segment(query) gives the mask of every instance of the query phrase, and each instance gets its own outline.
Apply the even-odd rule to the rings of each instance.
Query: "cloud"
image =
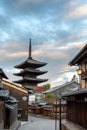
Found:
[[[32,55],[36,57],[41,57],[39,58],[43,57],[47,57],[47,59],[51,59],[56,60],[54,59],[58,60],[62,60],[66,58],[67,58],[67,54],[64,52],[65,53],[62,52],[61,54],[61,50],[58,49],[60,48],[56,48],[56,44],[53,42],[54,43],[50,43],[46,44],[48,43],[37,46],[36,50],[33,51]]]
[[[44,2],[44,0],[17,0],[18,5],[23,6],[29,4],[36,4]],[[47,0],[45,0],[45,1],[46,1]]]
[[[70,19],[76,19],[81,18],[85,16],[87,16],[87,4],[82,4],[84,5],[78,6],[70,12],[68,13],[66,17]]]
[[[4,57],[7,58],[22,58],[20,57],[24,58],[22,57],[27,57],[27,52],[19,52],[15,53],[11,53],[13,54],[9,53]]]
[[[42,69],[44,69],[48,70],[48,74],[46,75],[49,79],[50,82],[59,78],[58,73],[62,73],[60,75],[60,79],[64,79],[68,80],[67,75],[66,77],[65,73],[71,71],[71,72],[75,71],[75,68],[71,68],[67,65],[68,63],[72,58],[82,47],[87,40],[86,15],[87,11],[86,6],[87,8],[87,2],[84,3],[83,1],[79,0],[71,0],[69,1],[59,0],[14,0],[16,1],[8,0],[9,1],[4,0],[0,2],[0,54],[0,66],[4,66],[4,69],[8,70],[10,77],[13,70],[13,68],[12,67],[20,63],[26,59],[28,55],[28,44],[30,37],[32,40],[32,58],[37,59],[35,60],[43,61],[49,63]],[[11,68],[12,70],[10,73]]]
[[[1,57],[3,58],[0,59],[1,61],[10,60],[11,63],[11,59],[13,61],[14,60],[20,58],[18,59],[25,57],[29,56],[28,55],[28,51],[29,50],[25,51],[26,46],[24,45],[23,47],[23,43],[17,42],[11,41],[13,42],[6,42],[5,44],[5,42],[1,44],[0,58]]]
[[[22,7],[29,5],[33,5],[31,6],[35,5],[36,6],[40,4],[40,5],[43,4],[43,6],[45,2],[47,4],[52,2],[52,3],[56,2],[60,2],[60,0],[49,0],[51,1],[47,0],[16,0],[16,2],[17,6]]]
[[[62,44],[60,45],[59,43],[59,46],[57,40],[56,42],[46,43],[39,45],[38,44],[35,48],[35,50],[33,50],[32,54],[34,57],[38,57],[40,60],[41,57],[51,60],[56,60],[60,61],[61,64],[62,60],[64,61],[62,62],[67,61],[67,65],[68,63],[69,58],[70,60],[70,55],[72,58],[73,54],[73,49],[74,51],[74,53],[81,49],[85,44],[86,43],[79,42],[67,43],[66,46]]]
[[[71,71],[71,72],[76,69],[76,66],[63,65],[63,67],[56,73],[61,74],[63,74]]]
[[[76,74],[77,78],[79,77],[77,76],[76,72],[66,72],[65,74],[59,75],[58,76],[56,80],[52,81],[51,82],[51,87],[55,87],[65,83],[68,82],[70,82],[74,74],[75,76]]]
[[[78,42],[73,42],[73,44],[71,43],[67,43],[66,46],[62,46],[58,48],[62,51],[66,50],[67,51],[68,51],[72,49],[78,48],[76,49],[78,49],[82,48],[85,44],[86,43]]]

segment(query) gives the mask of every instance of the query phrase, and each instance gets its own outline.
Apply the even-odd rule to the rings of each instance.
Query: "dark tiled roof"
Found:
[[[15,66],[15,68],[19,68],[22,69],[28,67],[34,67],[38,68],[46,65],[48,63],[42,62],[40,62],[31,58],[29,58],[20,64]]]
[[[35,70],[31,69],[28,68],[24,70],[19,72],[19,73],[14,74],[14,75],[21,76],[25,75],[26,74],[30,74],[39,75],[47,73],[47,71],[45,71]]]
[[[76,65],[85,57],[87,57],[87,43],[80,51],[69,63],[69,65],[72,65],[70,66],[75,65]]]
[[[8,81],[2,80],[3,86],[6,86],[11,87],[18,90],[19,91],[23,92],[27,94],[28,94],[28,91],[24,88],[15,84],[12,83]]]
[[[63,88],[68,88],[66,87],[70,88],[73,87],[73,88],[78,86],[79,88],[79,84],[77,82],[73,81],[69,82],[67,82],[61,85],[54,87],[53,88],[46,91],[45,93],[49,92],[53,92],[56,91],[56,93],[58,89],[59,91]]]
[[[47,81],[49,79],[45,79],[33,78],[26,78],[16,81],[13,82],[16,83],[23,84],[21,83],[30,82],[28,83],[32,82],[35,83],[39,83]]]
[[[62,94],[63,97],[66,97],[74,95],[83,94],[87,94],[87,89],[80,89],[78,90],[73,92],[65,93],[67,94]]]

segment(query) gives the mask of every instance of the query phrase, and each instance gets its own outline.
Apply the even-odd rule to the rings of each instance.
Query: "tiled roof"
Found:
[[[12,83],[8,81],[3,80],[3,82],[2,80],[3,86],[7,86],[18,90],[19,91],[23,92],[27,94],[28,94],[28,91],[24,88],[15,84]]]
[[[34,70],[28,68],[26,69],[25,69],[21,71],[18,73],[17,73],[13,75],[21,76],[26,74],[30,74],[39,75],[47,73],[47,71]]]
[[[22,68],[20,69],[25,68],[30,66],[31,67],[35,66],[37,68],[41,67],[46,65],[48,63],[42,62],[40,62],[31,58],[29,58],[20,64],[15,66],[15,68]]]
[[[53,92],[62,91],[60,90],[64,89],[67,91],[67,90],[71,90],[71,91],[75,90],[76,87],[78,89],[79,88],[79,84],[77,82],[73,81],[69,82],[67,82],[59,86],[54,87],[46,91],[45,92],[45,93],[49,92]],[[65,90],[63,90],[63,91],[64,91]]]
[[[70,66],[75,65],[76,65],[85,57],[87,57],[87,43],[80,51],[69,63],[69,65],[72,65]]]
[[[87,89],[80,89],[78,90],[73,92],[65,93],[67,94],[62,94],[63,97],[66,97],[74,95],[83,94],[87,94]]]
[[[44,79],[34,78],[30,78],[24,77],[26,78],[16,81],[14,81],[14,83],[18,83],[21,84],[25,82],[30,82],[28,83],[32,82],[35,83],[39,83],[47,81],[49,79]]]

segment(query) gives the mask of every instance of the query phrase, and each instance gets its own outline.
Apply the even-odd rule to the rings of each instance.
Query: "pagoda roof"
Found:
[[[72,65],[70,66],[75,65],[79,65],[79,64],[83,59],[87,57],[87,43],[80,51],[69,63],[69,65]]]
[[[32,74],[39,75],[47,73],[47,71],[45,71],[35,70],[31,69],[28,68],[24,70],[19,72],[20,73],[13,74],[19,76],[24,76],[26,74]]]
[[[49,79],[45,79],[33,78],[27,78],[26,76],[26,78],[16,81],[13,82],[15,83],[22,84],[27,82],[30,83],[38,83],[45,82]]]
[[[31,68],[35,67],[33,68],[38,68],[46,65],[48,63],[42,62],[40,62],[31,58],[32,57],[28,57],[27,60],[26,60],[20,64],[15,66],[15,68],[24,69],[24,68],[33,67]]]
[[[8,79],[8,78],[2,69],[0,67],[0,74],[2,78]]]

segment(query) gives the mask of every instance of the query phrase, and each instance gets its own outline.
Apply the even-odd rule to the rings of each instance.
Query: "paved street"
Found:
[[[18,130],[55,130],[55,120],[51,119],[48,119],[39,117],[29,116],[29,121],[27,122],[23,122],[22,121],[21,126]],[[58,124],[59,126],[58,122],[59,123],[57,120],[57,130],[58,130]]]

